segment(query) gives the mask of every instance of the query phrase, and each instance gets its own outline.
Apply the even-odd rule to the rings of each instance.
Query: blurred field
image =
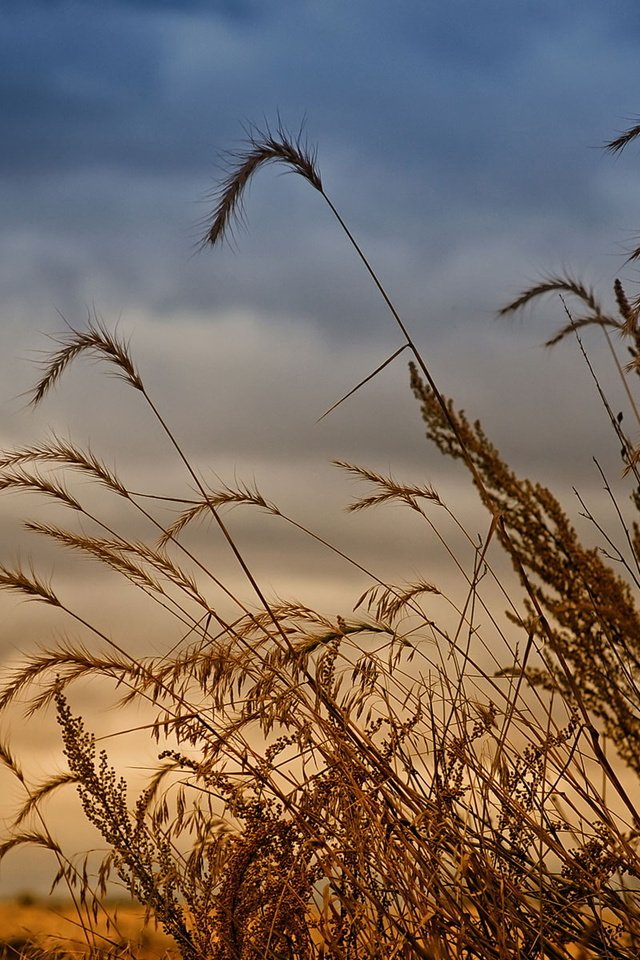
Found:
[[[41,950],[78,956],[90,952],[73,906],[52,901],[32,901],[25,897],[10,901],[0,901],[0,959],[16,958],[27,945],[33,944],[34,950],[28,949],[29,953]],[[173,941],[159,929],[154,929],[153,924],[144,926],[144,911],[135,904],[123,903],[109,908],[110,915],[115,918],[115,924],[109,929],[104,917],[99,917],[95,925],[94,943],[102,944],[105,952],[131,954],[144,960],[177,954]]]

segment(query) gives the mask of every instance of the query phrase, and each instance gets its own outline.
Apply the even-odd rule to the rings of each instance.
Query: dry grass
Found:
[[[260,165],[277,162],[303,176],[329,204],[383,297],[404,340],[384,366],[406,349],[412,354],[411,381],[431,442],[467,467],[489,518],[483,540],[463,528],[438,492],[346,462],[337,465],[369,488],[351,510],[400,505],[446,545],[463,585],[459,595],[443,596],[429,573],[410,583],[389,584],[244,484],[209,490],[185,454],[137,372],[127,345],[95,320],[66,334],[43,369],[32,399],[39,404],[70,363],[87,354],[107,361],[147,404],[183,466],[191,489],[168,524],[158,519],[167,500],[135,493],[94,455],[58,438],[3,454],[0,487],[44,494],[80,520],[80,528],[30,522],[32,531],[106,565],[164,609],[167,619],[167,655],[140,659],[75,611],[33,570],[0,568],[0,585],[63,611],[83,630],[83,639],[36,652],[4,682],[0,710],[23,700],[31,714],[55,704],[68,771],[30,784],[6,741],[0,759],[21,785],[25,799],[0,854],[30,842],[49,850],[58,866],[54,886],[68,890],[88,949],[100,950],[111,884],[118,881],[158,924],[184,960],[320,960],[606,958],[629,959],[640,955],[640,817],[632,784],[640,775],[640,612],[640,528],[626,521],[623,546],[605,543],[620,572],[583,544],[552,492],[512,471],[484,433],[441,393],[400,316],[322,186],[314,152],[280,128],[275,134],[252,131],[246,152],[236,155],[207,228],[206,244],[221,241],[241,207],[243,192]],[[313,538],[361,571],[368,585],[347,616],[330,616],[299,603],[268,599],[223,519],[230,506],[261,510]],[[140,703],[153,710],[148,734],[158,742],[158,767],[135,802],[71,701],[76,682],[98,676],[113,686],[114,705]],[[550,292],[571,295],[585,308],[551,343],[592,324],[625,336],[635,362],[639,354],[638,307],[616,283],[617,316],[605,314],[592,292],[571,278],[553,277],[523,293],[504,314]],[[77,860],[64,851],[46,828],[45,799],[71,786],[105,845],[104,859]],[[209,517],[246,579],[248,597],[236,595],[214,574],[214,565],[188,549],[185,531]],[[123,498],[151,525],[155,540],[133,540],[85,508],[77,477],[94,480],[105,496]],[[474,553],[470,569],[440,533],[443,519],[466,538]],[[616,418],[611,417],[636,483],[638,457]],[[513,581],[502,580],[493,565],[499,548],[512,560]],[[487,600],[486,581],[501,591],[508,620]],[[435,598],[449,610],[445,623],[430,614]],[[233,602],[233,617],[220,612]]]
[[[64,904],[53,906],[43,902],[18,900],[0,902],[0,956],[9,960],[27,952],[32,956],[57,956],[61,959],[66,956],[81,956],[90,952],[73,908]],[[143,960],[176,954],[172,939],[145,922],[144,908],[127,903],[115,904],[109,905],[116,924],[107,922],[108,918],[102,917],[95,927],[94,942],[89,946],[94,950],[101,947],[104,953],[126,957],[133,955]]]

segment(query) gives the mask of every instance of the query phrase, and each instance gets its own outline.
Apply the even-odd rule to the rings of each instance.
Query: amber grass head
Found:
[[[317,164],[316,148],[310,147],[302,126],[296,135],[292,135],[279,120],[273,131],[267,126],[263,129],[253,126],[247,128],[245,146],[235,151],[223,155],[223,162],[228,172],[215,191],[215,205],[211,216],[207,218],[207,230],[201,246],[214,246],[222,241],[233,229],[233,223],[243,219],[243,196],[253,176],[259,168],[269,164],[279,164],[303,177],[313,188],[321,192],[323,188]]]

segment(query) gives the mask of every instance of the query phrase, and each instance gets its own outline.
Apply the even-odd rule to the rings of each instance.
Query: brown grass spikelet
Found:
[[[632,313],[632,309],[621,281],[617,277],[614,281],[614,292],[619,311],[624,320],[628,321]]]
[[[79,678],[102,675],[114,680],[119,684],[134,678],[134,668],[130,662],[113,654],[106,657],[77,644],[73,645],[68,642],[59,645],[54,649],[45,649],[27,658],[21,667],[6,677],[0,695],[0,710],[4,709],[24,694],[32,686],[37,686],[38,692],[29,702],[28,713],[34,713],[50,704],[58,691]]]
[[[361,511],[385,502],[396,501],[403,502],[415,510],[420,511],[419,500],[424,499],[442,506],[442,501],[434,488],[428,485],[424,486],[401,484],[392,477],[388,477],[370,469],[358,466],[344,460],[334,460],[333,463],[359,479],[367,481],[381,488],[381,492],[365,498],[361,498],[351,503],[347,508],[351,512]]]
[[[85,331],[70,328],[67,334],[51,337],[60,346],[43,365],[43,374],[32,390],[30,403],[34,406],[38,405],[61,376],[71,362],[83,353],[88,353],[97,359],[103,359],[115,366],[117,375],[138,390],[143,390],[142,382],[129,353],[128,345],[109,330],[101,319],[94,315],[89,317]]]
[[[424,594],[440,595],[440,591],[435,585],[425,580],[419,581],[399,587],[388,587],[376,585],[368,589],[356,602],[353,609],[356,609],[364,603],[368,610],[375,610],[376,620],[393,622],[404,611],[419,597]]]
[[[129,492],[116,475],[89,450],[84,451],[70,442],[53,435],[48,441],[0,453],[0,485],[4,489],[21,489],[44,493],[60,500],[78,511],[83,512],[81,504],[68,490],[65,484],[64,471],[76,471],[89,476],[121,497],[131,500]],[[32,471],[23,467],[35,463],[36,469]],[[45,477],[44,468],[48,471]]]
[[[271,131],[268,126],[263,130],[254,126],[247,127],[247,147],[225,156],[229,172],[216,191],[216,204],[208,223],[208,228],[201,246],[212,245],[221,242],[232,227],[233,222],[242,217],[242,207],[243,195],[252,177],[261,166],[274,163],[284,165],[290,170],[302,176],[317,190],[322,192],[322,184],[316,161],[316,150],[309,147],[301,128],[297,135],[292,136],[278,119],[275,131]]]
[[[610,153],[615,155],[620,153],[640,135],[640,124],[635,123],[617,137],[612,139],[604,144],[606,150]],[[627,258],[627,263],[636,262],[640,257],[640,247],[636,247]]]
[[[605,148],[611,153],[615,154],[619,153],[630,143],[640,135],[640,124],[634,124],[617,137],[605,143]]]
[[[15,825],[20,826],[25,820],[29,819],[44,799],[49,797],[62,788],[71,785],[77,784],[77,780],[76,776],[66,771],[52,775],[31,790],[27,799],[15,819]]]
[[[538,297],[555,292],[563,292],[570,293],[583,302],[595,315],[603,313],[593,291],[578,280],[569,276],[550,275],[522,292],[517,298],[499,310],[498,316],[505,316],[520,309]]]
[[[0,474],[0,490],[10,490],[16,492],[25,491],[38,492],[61,502],[72,509],[78,511],[82,510],[81,506],[77,499],[71,495],[61,482],[49,477],[42,476],[37,471],[29,472],[25,470],[15,470]]]
[[[123,545],[117,541],[109,541],[102,538],[84,536],[47,523],[27,521],[24,526],[32,531],[48,537],[68,548],[85,552],[104,563],[133,581],[160,593],[161,589],[160,584],[139,564],[134,562],[128,557],[123,555]]]
[[[594,325],[602,327],[610,327],[622,331],[623,323],[607,314],[602,308],[593,291],[578,280],[569,276],[556,276],[552,275],[522,292],[517,298],[503,307],[498,312],[498,316],[503,317],[521,310],[525,306],[540,297],[550,293],[568,293],[576,297],[581,304],[587,307],[589,314],[572,318],[571,322],[562,327],[555,335],[546,341],[545,346],[550,347],[555,345],[567,336],[584,327]]]
[[[53,606],[60,606],[60,602],[50,586],[36,575],[32,567],[28,575],[20,565],[12,569],[0,563],[0,589],[2,588],[22,594],[30,599],[42,601]]]
[[[12,836],[0,845],[0,860],[4,859],[7,853],[21,845],[32,845],[52,850],[60,854],[62,853],[61,848],[52,841],[51,837],[42,832],[33,830],[29,831],[25,830]]]
[[[637,352],[640,342],[640,331],[638,326],[638,322],[640,314],[640,301],[637,297],[630,301],[627,296],[623,286],[620,280],[616,278],[614,282],[614,292],[619,311],[624,320],[624,324],[621,330],[621,335],[630,340],[633,345],[629,348],[631,353]]]
[[[0,452],[0,469],[34,462],[40,464],[53,463],[69,469],[87,473],[105,486],[122,496],[129,497],[128,491],[113,472],[89,450],[82,450],[71,442],[52,433],[49,439],[40,443],[28,445],[18,449]]]
[[[158,547],[165,547],[171,540],[175,540],[182,531],[195,520],[211,517],[211,510],[224,506],[253,505],[261,508],[276,516],[279,512],[275,504],[268,502],[259,492],[256,487],[241,483],[235,488],[225,484],[221,489],[216,490],[205,488],[205,496],[198,502],[192,503],[167,526],[158,542]]]
[[[0,763],[2,764],[14,774],[19,781],[24,781],[24,775],[21,766],[18,761],[6,740],[2,739],[0,742]]]

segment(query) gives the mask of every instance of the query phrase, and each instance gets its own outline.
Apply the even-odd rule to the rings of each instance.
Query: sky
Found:
[[[212,251],[199,246],[230,151],[241,149],[250,125],[299,127],[316,150],[324,187],[371,260],[444,393],[478,418],[512,464],[558,491],[578,519],[573,485],[598,502],[602,485],[591,460],[597,454],[618,478],[617,447],[575,343],[544,352],[541,345],[563,321],[562,305],[550,299],[511,322],[495,318],[498,309],[543,275],[564,270],[595,286],[606,305],[618,275],[634,290],[638,274],[624,260],[640,229],[640,154],[635,145],[616,158],[601,148],[640,113],[636,80],[640,21],[636,4],[616,0],[558,4],[555,0],[401,0],[194,2],[0,2],[0,442],[8,449],[57,432],[91,448],[121,471],[130,487],[189,496],[189,480],[150,414],[128,388],[93,364],[79,363],[35,413],[24,402],[52,336],[96,314],[127,339],[150,393],[199,470],[210,482],[254,482],[286,511],[391,579],[447,579],[435,546],[403,516],[353,517],[341,510],[360,489],[329,464],[339,457],[415,482],[432,483],[478,533],[487,529],[465,475],[427,445],[417,406],[410,393],[404,355],[323,421],[319,416],[403,343],[392,319],[321,197],[309,184],[274,167],[259,170],[245,198],[245,215],[231,242]],[[66,559],[21,529],[21,517],[59,520],[42,503],[11,495],[0,505],[3,561],[29,558],[80,607],[128,638],[134,651],[162,652],[168,644],[155,620],[93,565]],[[296,597],[347,616],[363,580],[269,520],[235,511],[229,519],[268,593]],[[8,667],[39,645],[69,634],[44,609],[3,596],[0,654]],[[0,870],[0,892],[46,885],[44,859],[13,856]],[[52,718],[49,732],[11,728],[41,774],[59,746]],[[619,391],[600,339],[585,337],[603,383]],[[205,526],[194,535],[236,584],[237,573]],[[103,507],[114,522],[128,522],[111,502]],[[63,832],[71,809],[62,805],[55,815]]]

